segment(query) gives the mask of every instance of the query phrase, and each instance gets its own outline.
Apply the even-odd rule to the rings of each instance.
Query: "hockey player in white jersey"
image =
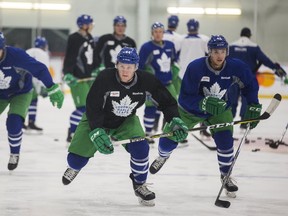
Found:
[[[45,87],[42,82],[37,79],[33,77],[32,81],[33,83],[33,87],[34,87],[32,100],[28,110],[28,123],[27,127],[24,123],[23,128],[27,131],[34,131],[38,133],[42,133],[43,129],[35,125],[37,115],[38,99],[38,95],[45,97],[47,96],[47,92],[45,91]],[[38,61],[46,65],[48,69],[50,65],[50,59],[48,51],[48,43],[45,37],[37,36],[35,40],[34,41],[34,47],[31,48],[25,51],[27,52],[30,56],[34,58]]]
[[[186,69],[189,63],[194,60],[198,58],[203,57],[208,53],[207,47],[207,43],[209,39],[208,36],[204,35],[198,33],[199,27],[199,21],[198,21],[194,19],[190,19],[187,23],[187,26],[188,34],[182,39],[180,47],[179,63],[180,67],[180,71],[179,75],[182,80],[183,77]]]

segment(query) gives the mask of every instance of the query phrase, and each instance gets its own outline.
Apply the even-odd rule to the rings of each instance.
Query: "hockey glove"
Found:
[[[248,105],[244,116],[244,120],[247,119],[256,118],[260,116],[261,115],[262,105],[260,104],[252,104]],[[252,129],[256,127],[259,122],[260,121],[254,121],[256,122],[251,122],[250,125],[250,129]]]
[[[102,64],[100,64],[100,66],[92,71],[91,74],[92,77],[97,77],[101,71],[103,71],[105,68],[106,67]]]
[[[227,104],[224,100],[217,98],[209,96],[202,99],[199,104],[199,107],[201,111],[207,112],[213,115],[218,115],[222,113],[226,110],[226,106]]]
[[[68,85],[70,87],[76,86],[77,84],[77,80],[71,73],[67,73],[66,75],[65,73],[63,80],[64,78],[64,80]]]
[[[288,84],[288,77],[286,76],[284,80],[284,84]]]
[[[165,133],[173,132],[173,136],[169,137],[172,140],[176,142],[180,142],[186,139],[188,135],[188,128],[184,122],[179,118],[178,117],[174,117],[170,122],[170,123],[165,125],[164,132]]]
[[[102,128],[97,128],[95,129],[89,133],[90,140],[92,141],[98,151],[103,154],[110,154],[114,152],[114,148],[110,140],[110,139],[106,133]]]
[[[58,84],[54,84],[53,86],[47,89],[48,95],[53,106],[55,106],[55,105],[60,109],[62,107],[64,99],[64,95],[61,90]]]
[[[278,77],[283,78],[287,75],[286,71],[281,67],[279,63],[275,63],[276,66],[275,73]]]

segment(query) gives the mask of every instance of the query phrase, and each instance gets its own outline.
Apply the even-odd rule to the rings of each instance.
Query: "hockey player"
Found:
[[[141,46],[139,54],[140,59],[139,64],[139,69],[144,70],[151,73],[155,75],[168,90],[176,100],[177,96],[176,91],[172,83],[172,69],[174,69],[173,65],[177,62],[177,58],[174,45],[171,41],[167,41],[163,40],[164,29],[164,25],[159,22],[154,22],[151,27],[152,40],[145,43]],[[145,105],[146,105],[144,113],[144,124],[146,131],[146,135],[151,135],[155,120],[156,115],[157,105],[150,100],[148,100]],[[153,140],[150,140],[150,144],[154,142]]]
[[[33,85],[34,87],[32,100],[28,110],[28,124],[26,127],[24,123],[24,129],[30,131],[30,130],[38,132],[42,132],[44,130],[35,124],[37,113],[38,99],[38,95],[45,97],[47,96],[47,92],[43,89],[44,87],[42,83],[38,80],[38,79],[34,78],[32,79]],[[48,51],[48,43],[45,37],[37,36],[35,40],[34,41],[34,47],[27,50],[26,51],[29,55],[47,66],[48,69],[50,65],[50,59]]]
[[[114,67],[116,62],[116,58],[119,51],[124,47],[132,47],[136,48],[136,43],[133,39],[126,35],[125,34],[126,29],[127,25],[127,21],[124,16],[116,16],[113,21],[113,26],[114,30],[112,34],[107,34],[100,36],[96,46],[95,54],[96,60],[96,66],[99,72],[104,69],[107,68]]]
[[[264,54],[259,46],[250,40],[251,34],[251,30],[246,27],[241,30],[240,34],[240,38],[236,41],[231,43],[229,47],[229,56],[234,58],[238,58],[246,63],[252,71],[252,72],[256,77],[257,71],[262,64],[274,70],[276,75],[282,78],[286,76],[286,72],[281,68],[279,64],[273,62]],[[230,88],[229,95],[231,102],[232,112],[234,118],[237,110],[239,95],[240,97],[240,89],[239,85],[235,84]],[[241,101],[242,103],[241,107],[240,114],[241,119],[243,119],[247,105],[247,101],[245,97],[241,97]],[[241,124],[240,127],[245,129],[247,124]]]
[[[70,116],[70,126],[68,130],[67,142],[70,143],[73,135],[80,120],[83,114],[86,110],[85,108],[86,98],[89,90],[93,82],[94,78],[93,78],[95,70],[94,52],[95,44],[94,40],[91,34],[93,27],[93,18],[89,15],[83,14],[77,18],[77,23],[79,30],[68,37],[66,52],[63,69],[64,77],[64,81],[69,85],[73,99],[76,108]]]
[[[109,136],[115,140],[122,140],[140,137],[144,137],[145,135],[139,119],[136,114],[136,110],[143,105],[148,93],[159,105],[159,109],[164,112],[164,116],[169,123],[166,127],[166,131],[174,131],[173,136],[169,138],[180,141],[188,136],[187,128],[183,122],[179,117],[177,106],[177,102],[166,89],[157,78],[150,74],[137,70],[139,58],[135,48],[130,48],[126,47],[121,49],[117,56],[116,68],[106,69],[98,75],[88,94],[86,107],[87,111],[83,116],[70,145],[67,159],[69,167],[65,172],[62,179],[64,185],[70,184],[79,172],[88,162],[91,157],[98,151],[103,154],[110,154],[115,152]],[[132,181],[135,194],[139,199],[140,204],[151,206],[154,205],[155,194],[147,188],[145,183],[147,178],[149,163],[149,146],[146,140],[142,141],[128,143],[123,146],[130,155],[130,165],[132,173],[129,175]]]
[[[179,63],[180,67],[180,71],[179,73],[180,79],[182,79],[184,75],[186,69],[189,63],[194,60],[201,57],[207,56],[208,52],[207,47],[207,43],[209,39],[206,35],[199,34],[199,26],[200,28],[199,21],[198,21],[194,19],[190,19],[187,23],[187,28],[188,34],[182,39],[180,47]],[[205,130],[201,131],[200,130],[200,134],[206,137],[211,137],[210,133],[209,133]]]
[[[256,79],[247,65],[238,59],[230,58],[225,58],[228,54],[228,44],[225,38],[219,34],[211,37],[208,43],[208,57],[202,57],[191,62],[188,66],[184,75],[178,102],[179,102],[179,111],[181,118],[189,128],[193,128],[197,123],[204,122],[208,125],[226,122],[232,122],[233,120],[230,104],[227,95],[229,89],[234,82],[240,83],[242,93],[247,97],[248,106],[245,115],[245,119],[259,117],[261,110],[261,105],[258,100],[258,87]],[[234,157],[233,150],[233,126],[213,129],[211,133],[217,147],[218,162],[222,180],[225,178],[232,163]],[[173,143],[169,144],[160,141],[159,148],[159,157],[150,165],[150,171],[153,175],[158,172],[170,156]],[[233,193],[237,191],[238,187],[232,182],[231,178],[229,178],[225,187],[228,192]],[[258,122],[252,122],[250,128],[255,128]],[[235,196],[235,194],[230,195]]]
[[[13,170],[17,167],[19,160],[20,150],[22,139],[22,128],[32,97],[32,92],[33,88],[32,81],[33,76],[40,80],[47,88],[48,95],[53,106],[62,107],[64,97],[58,85],[53,83],[52,79],[47,67],[42,63],[29,56],[24,50],[18,48],[7,46],[5,44],[5,39],[3,33],[0,31],[0,115],[9,104],[8,116],[6,122],[6,126],[8,134],[8,140],[10,148],[10,158],[8,164],[8,169]]]

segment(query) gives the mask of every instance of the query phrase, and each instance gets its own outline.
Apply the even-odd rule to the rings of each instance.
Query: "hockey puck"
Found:
[[[60,140],[57,138],[55,138],[54,141],[57,142]]]
[[[263,138],[261,137],[257,137],[257,140],[261,140]]]
[[[261,150],[258,148],[254,149],[253,148],[252,152],[256,152]]]
[[[255,143],[257,141],[255,140],[251,140],[251,143]]]

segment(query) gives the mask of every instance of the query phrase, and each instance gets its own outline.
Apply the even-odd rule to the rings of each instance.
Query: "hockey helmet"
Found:
[[[197,31],[199,28],[199,22],[198,21],[194,19],[190,19],[187,23],[187,26],[188,32],[193,31]]]
[[[5,44],[6,44],[4,35],[1,31],[0,33],[0,49],[4,49],[5,48]]]
[[[77,18],[77,24],[80,29],[84,24],[90,25],[89,24],[93,23],[93,19],[90,15],[84,14],[80,16]]]
[[[156,29],[160,28],[164,30],[164,25],[163,24],[159,22],[154,22],[156,23],[153,23],[151,27],[151,31],[155,30]]]
[[[126,20],[124,16],[116,16],[113,20],[113,25],[117,25],[115,24],[120,23],[126,25],[127,20]]]
[[[37,36],[34,42],[34,46],[37,48],[44,48],[48,45],[47,41],[45,37]]]
[[[176,28],[178,25],[179,19],[177,15],[171,15],[168,19],[168,27],[171,28]]]
[[[126,64],[138,64],[139,60],[139,57],[135,48],[127,47],[125,47],[121,49],[117,56],[117,62],[120,62]]]

